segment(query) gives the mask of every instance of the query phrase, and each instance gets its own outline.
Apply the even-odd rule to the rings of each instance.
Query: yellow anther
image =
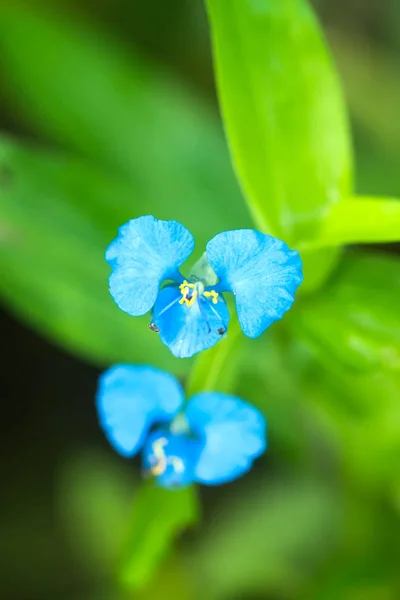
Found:
[[[215,290],[208,291],[204,291],[203,295],[208,298],[211,297],[212,299],[213,304],[217,304],[219,295]]]
[[[183,282],[179,287],[182,297],[179,301],[180,305],[185,304],[189,307],[193,305],[199,293],[204,295],[207,298],[211,298],[213,303],[213,304],[217,304],[219,295],[215,290],[207,291],[203,292],[204,286],[197,288],[195,284],[189,283],[185,280]],[[190,293],[192,289],[194,291]]]
[[[167,458],[164,451],[164,446],[166,446],[168,442],[166,438],[160,438],[152,444],[153,451],[157,461],[154,466],[151,467],[150,470],[151,473],[156,476],[160,475],[164,473],[167,467]]]
[[[178,473],[182,473],[184,470],[184,464],[181,458],[173,456],[169,457],[168,456],[167,462],[173,466],[174,470]]]
[[[195,284],[188,283],[185,279],[184,282],[179,286],[180,292],[181,290],[182,298],[179,300],[179,304],[184,304],[185,302],[188,307],[192,306],[195,301],[198,294],[197,290],[195,288]],[[189,293],[190,289],[195,289],[189,299],[188,297]]]
[[[188,283],[185,279],[182,284],[180,284],[179,288],[181,291],[181,292],[186,288],[190,288],[194,289],[196,284]]]
[[[159,476],[163,474],[165,472],[167,465],[166,461],[158,461],[155,465],[150,468],[150,470],[151,474],[155,476]]]
[[[167,457],[163,448],[168,444],[168,440],[165,438],[160,438],[152,444],[153,451],[156,458],[156,462],[149,470],[154,476],[158,476],[163,474],[166,470],[168,464],[171,464],[176,472],[179,473],[184,471],[184,464],[181,458],[174,456]]]

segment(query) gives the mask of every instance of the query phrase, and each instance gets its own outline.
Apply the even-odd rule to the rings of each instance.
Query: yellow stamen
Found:
[[[196,299],[198,294],[197,290],[195,288],[195,284],[188,283],[185,279],[184,281],[179,287],[180,290],[183,297],[179,300],[179,304],[184,304],[185,302],[188,307],[192,306]],[[194,289],[194,291],[190,298],[188,298],[189,293],[190,289]]]
[[[167,460],[168,464],[172,464],[172,465],[174,469],[177,473],[182,473],[184,470],[184,464],[181,458],[173,456],[167,458]]]
[[[182,284],[180,284],[179,288],[181,291],[185,289],[186,288],[195,288],[195,284],[189,283],[185,280],[184,280]]]
[[[158,476],[163,474],[166,470],[168,464],[171,464],[176,472],[179,473],[184,471],[184,464],[181,458],[174,456],[167,457],[163,448],[168,444],[168,440],[165,438],[160,438],[152,444],[153,451],[157,461],[149,470],[154,476]]]
[[[189,307],[193,305],[199,293],[197,288],[196,290],[196,284],[188,283],[185,279],[179,287],[182,297],[179,301],[181,305],[185,304]],[[213,303],[217,305],[219,294],[214,290],[202,292],[204,288],[203,285],[200,291],[206,298],[211,298]],[[193,291],[190,296],[190,290],[194,290]]]
[[[213,304],[217,304],[219,294],[214,290],[209,291],[211,292],[206,291],[202,294],[207,298],[211,297],[212,299]]]
[[[155,456],[157,460],[156,464],[149,469],[151,473],[156,476],[163,474],[165,472],[167,465],[167,458],[164,451],[164,447],[168,443],[166,438],[160,438],[152,444],[153,451]]]

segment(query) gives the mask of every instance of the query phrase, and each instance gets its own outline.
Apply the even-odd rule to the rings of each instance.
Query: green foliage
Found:
[[[148,318],[131,319],[116,308],[107,290],[108,268],[104,259],[105,248],[112,238],[118,226],[132,215],[132,199],[135,195],[135,186],[122,182],[94,167],[72,158],[52,155],[2,138],[0,143],[1,163],[6,179],[1,192],[1,213],[2,229],[0,251],[2,270],[1,292],[4,298],[15,312],[40,329],[43,333],[77,354],[103,364],[121,361],[144,362],[154,356],[165,368],[182,370],[186,365],[174,360],[170,354],[147,329]]]
[[[396,241],[400,239],[399,200],[352,195],[350,142],[340,86],[313,13],[305,0],[207,0],[212,32],[218,89],[225,127],[236,171],[257,227],[280,236],[302,252],[305,276],[302,293],[289,314],[258,340],[245,340],[233,318],[228,337],[193,361],[176,361],[147,328],[147,318],[132,319],[117,309],[108,293],[104,250],[121,223],[145,213],[181,221],[197,237],[196,258],[200,258],[207,240],[219,230],[251,226],[216,116],[173,77],[154,67],[87,25],[22,3],[4,3],[0,8],[0,42],[6,103],[16,106],[22,122],[49,144],[57,144],[57,152],[3,136],[0,141],[0,233],[1,295],[8,307],[62,347],[100,365],[120,361],[149,362],[187,377],[187,395],[210,388],[238,394],[257,405],[269,418],[270,450],[251,475],[221,498],[210,490],[210,530],[193,547],[172,553],[173,539],[199,520],[196,488],[169,493],[146,483],[137,491],[129,524],[126,519],[131,472],[118,475],[103,459],[69,463],[60,475],[58,510],[71,542],[91,573],[96,573],[102,598],[105,579],[114,571],[123,537],[127,543],[119,569],[119,582],[142,597],[197,599],[200,593],[214,599],[253,592],[296,598],[347,598],[346,586],[358,586],[367,599],[369,592],[361,560],[377,569],[376,584],[383,578],[390,598],[394,588],[398,543],[385,532],[397,532],[400,447],[400,322],[397,308],[400,288],[398,260],[389,256],[341,249],[346,244]],[[361,59],[355,43],[342,46],[347,66],[346,76],[360,83],[348,97],[361,125],[389,151],[396,147],[397,129],[372,122],[374,86],[357,66]],[[377,194],[389,164],[377,150],[373,160],[361,154],[363,187],[370,182]],[[389,69],[381,73],[382,85],[392,81],[390,97],[400,96]],[[397,103],[389,98],[385,107],[394,116]],[[332,559],[339,547],[341,559]]]
[[[250,224],[225,148],[220,125],[212,114],[175,80],[150,68],[136,57],[128,54],[110,40],[107,46],[103,35],[51,14],[8,4],[0,7],[0,46],[10,100],[16,104],[24,121],[51,139],[95,161],[101,168],[105,167],[132,182],[129,218],[145,213],[154,213],[160,218],[174,218],[189,228],[196,237],[197,250],[200,257],[209,238],[225,228],[235,228]],[[119,199],[116,195],[114,211],[121,211]],[[225,210],[228,201],[230,210]]]
[[[70,546],[81,560],[91,569],[93,575],[97,580],[100,569],[103,577],[112,581],[115,568],[119,564],[120,578],[123,589],[141,589],[149,583],[153,572],[169,552],[173,539],[186,528],[197,523],[199,509],[194,489],[179,490],[171,494],[149,482],[144,486],[133,476],[131,467],[122,465],[118,459],[99,452],[82,451],[68,458],[58,474],[56,485],[56,512],[58,521],[65,532]]]
[[[311,344],[318,349],[317,354],[340,361],[345,366],[359,370],[385,369],[394,371],[400,369],[400,323],[397,307],[393,300],[400,296],[400,272],[397,259],[389,256],[381,255],[366,255],[348,253],[339,268],[322,292],[302,303],[291,322],[298,327]]]
[[[259,227],[295,243],[311,235],[324,214],[326,208],[350,192],[350,176],[351,162],[346,117],[340,87],[312,11],[305,0],[265,0],[250,2],[239,0],[207,0],[213,34],[214,50],[218,87],[226,128],[236,167],[253,214]]]
[[[383,495],[391,505],[396,506],[396,486],[399,480],[400,447],[399,443],[400,419],[398,402],[400,389],[399,370],[387,373],[384,369],[371,371],[362,374],[350,372],[334,361],[328,361],[321,370],[314,372],[312,386],[308,381],[308,387],[312,389],[309,398],[320,415],[335,436],[343,470],[354,485],[378,496]],[[318,356],[318,361],[323,362],[325,357]],[[393,525],[399,525],[395,519]]]
[[[187,391],[188,397],[202,391],[208,391],[216,389],[229,393],[235,388],[235,384],[240,373],[240,361],[242,357],[243,335],[237,322],[234,321],[229,328],[229,336],[221,340],[218,344],[206,351],[202,352],[195,362],[189,376],[187,384]]]
[[[56,482],[56,511],[57,519],[69,543],[81,561],[85,562],[95,576],[100,569],[110,577],[121,554],[121,547],[125,539],[126,523],[129,518],[133,492],[137,486],[137,481],[132,487],[132,475],[127,467],[114,458],[98,452],[83,450],[75,453],[66,460],[58,474]]]
[[[333,206],[325,218],[315,246],[323,246],[351,244],[368,242],[372,243],[398,241],[400,234],[400,204],[399,200],[387,198],[371,198],[358,197],[346,201],[342,201]]]
[[[240,498],[235,500],[223,514],[219,514],[215,526],[216,533],[208,538],[193,557],[200,590],[210,598],[232,597],[241,592],[256,593],[266,588],[295,594],[310,568],[324,558],[320,553],[320,540],[328,536],[334,539],[340,511],[340,499],[335,497],[335,493],[323,486],[310,481],[275,482],[270,480],[250,490],[244,507]],[[299,559],[306,544],[307,555],[300,564]]]
[[[120,578],[123,585],[129,589],[141,588],[149,582],[160,560],[169,550],[175,537],[186,528],[195,524],[198,520],[198,506],[194,486],[172,492],[155,486],[154,482],[150,481],[146,485],[142,485],[135,499],[132,520],[129,526],[129,537],[126,550],[126,558],[120,570]]]
[[[390,256],[353,254],[349,253],[328,285],[317,297],[309,299],[300,306],[295,319],[291,320],[296,338],[305,341],[317,366],[311,371],[312,387],[309,380],[302,383],[315,404],[339,436],[343,465],[351,470],[352,479],[361,485],[383,486],[389,495],[393,495],[393,489],[398,478],[398,466],[400,458],[400,413],[398,403],[400,391],[400,322],[395,300],[400,295],[400,273],[397,259]]]
[[[0,141],[0,154],[4,183],[0,191],[4,233],[0,249],[5,272],[1,293],[12,307],[42,331],[74,351],[96,362],[109,363],[121,360],[145,362],[155,360],[162,366],[181,373],[191,364],[173,360],[155,337],[148,334],[146,318],[134,321],[115,309],[104,284],[109,270],[103,262],[104,250],[116,233],[117,227],[130,218],[148,213],[181,221],[195,234],[198,255],[208,240],[222,229],[238,227],[249,224],[215,118],[164,75],[143,76],[145,66],[116,50],[110,53],[102,52],[100,36],[19,7],[3,6],[0,10],[1,49],[9,79],[17,90],[23,87],[24,93],[16,98],[24,117],[41,131],[44,125],[49,135],[99,162],[96,167],[67,156],[50,156],[7,140]],[[226,214],[225,203],[229,198],[230,211]],[[105,172],[102,163],[109,167]]]

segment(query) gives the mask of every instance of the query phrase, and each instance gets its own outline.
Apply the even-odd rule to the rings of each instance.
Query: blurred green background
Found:
[[[283,327],[276,325],[257,341],[236,340],[226,361],[222,342],[215,353],[204,355],[211,386],[232,390],[260,407],[269,417],[270,449],[248,476],[230,485],[200,490],[200,515],[182,497],[160,494],[158,501],[140,490],[139,463],[121,460],[107,445],[97,425],[93,399],[99,370],[114,361],[152,362],[186,379],[193,361],[176,361],[147,329],[147,319],[131,319],[116,308],[107,292],[107,267],[101,258],[118,225],[130,218],[149,213],[183,222],[195,235],[197,257],[210,237],[221,230],[252,225],[233,173],[215,96],[208,23],[202,1],[59,0],[19,2],[0,0],[0,83],[1,87],[0,190],[1,209],[0,238],[3,352],[2,484],[0,598],[15,600],[219,599],[224,600],[395,600],[400,597],[400,314],[400,267],[396,245],[347,250],[341,266],[318,297],[303,303]],[[359,193],[400,196],[400,55],[400,9],[398,1],[320,0],[314,3],[339,68],[351,117],[356,159],[356,188]],[[196,369],[189,384],[196,387]],[[173,503],[181,516],[175,521]]]

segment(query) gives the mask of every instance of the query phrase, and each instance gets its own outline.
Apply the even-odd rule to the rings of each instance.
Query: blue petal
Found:
[[[144,469],[147,474],[153,474],[156,478],[158,485],[167,488],[176,488],[186,486],[192,483],[195,478],[195,469],[202,447],[201,442],[182,434],[174,434],[167,430],[160,429],[153,432],[148,439],[143,450],[143,463]]]
[[[185,411],[186,417],[193,432],[205,440],[205,445],[196,467],[195,473],[197,481],[207,484],[220,484],[238,478],[251,468],[253,460],[264,452],[266,445],[266,421],[262,414],[255,408],[238,398],[221,393],[211,392],[200,393],[192,397]]]
[[[185,227],[175,221],[162,221],[148,215],[130,221],[120,227],[118,236],[109,246],[106,252],[106,260],[112,268],[112,273],[109,279],[110,292],[118,306],[124,311],[133,316],[143,315],[151,309],[155,302],[160,284],[166,279],[175,277],[177,269],[192,253],[194,245],[194,238]]]
[[[280,319],[293,304],[295,291],[303,280],[301,259],[298,253],[289,249],[283,241],[253,230],[224,231],[208,242],[206,251],[209,262],[220,279],[220,288],[235,293],[238,318],[243,331],[249,337],[257,337],[274,322]]]
[[[121,454],[128,457],[133,456],[143,444],[149,428],[155,423],[172,419],[182,406],[184,398],[182,389],[177,380],[169,374],[152,367],[119,364],[112,367],[102,374],[100,378],[96,401],[100,424],[111,445]]]
[[[178,303],[182,296],[178,288],[174,286],[168,286],[161,290],[154,307],[153,321],[158,328],[161,340],[177,358],[186,358],[211,347],[217,343],[226,331],[229,321],[229,311],[221,295],[217,304],[202,299],[197,301],[191,306]]]

